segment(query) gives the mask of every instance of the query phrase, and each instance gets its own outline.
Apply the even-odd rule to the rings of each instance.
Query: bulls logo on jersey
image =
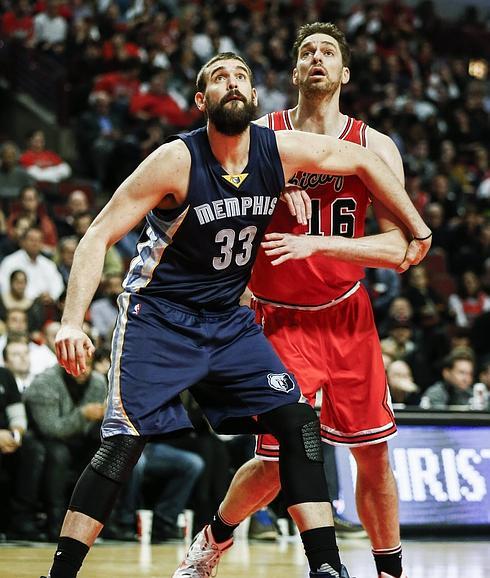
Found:
[[[279,374],[268,374],[267,379],[268,377],[269,386],[273,389],[279,391],[283,391],[284,393],[288,393],[294,389],[295,385],[289,374],[285,373]]]

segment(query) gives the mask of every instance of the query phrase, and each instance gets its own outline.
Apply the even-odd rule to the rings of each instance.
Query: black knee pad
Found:
[[[318,419],[313,409],[308,404],[291,404],[272,411],[259,417],[262,422],[278,439],[280,443],[280,474],[282,487],[288,507],[297,504],[308,502],[330,502],[327,484],[323,468],[323,454],[321,446],[320,427]]]
[[[117,483],[124,483],[129,477],[134,466],[137,462],[146,444],[147,438],[139,436],[117,435],[103,440],[99,449],[91,460],[90,464],[97,473]]]
[[[75,488],[68,509],[82,513],[104,524],[111,512],[117,499],[119,491],[122,485],[129,477],[144,448],[147,438],[134,436],[118,435],[104,440],[93,458],[80,477]]]

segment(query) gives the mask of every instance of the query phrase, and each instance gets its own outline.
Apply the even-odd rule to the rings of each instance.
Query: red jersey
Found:
[[[323,305],[347,292],[357,281],[364,277],[364,271],[362,267],[319,255],[315,255],[306,259],[288,261],[275,267],[271,265],[271,260],[261,248],[255,263],[249,287],[257,298],[266,300],[274,303],[309,307]],[[281,202],[277,204],[268,232],[319,235],[340,235],[348,237],[359,237],[364,235],[364,226],[367,208],[370,203],[370,192],[357,176],[336,176],[299,172],[289,181],[305,189],[312,201],[312,216],[307,226],[298,224],[295,217],[291,215],[285,203]],[[367,126],[364,122],[348,117],[345,125],[338,138],[366,146],[366,132]],[[294,130],[290,118],[290,110],[268,114],[269,127],[275,130]]]

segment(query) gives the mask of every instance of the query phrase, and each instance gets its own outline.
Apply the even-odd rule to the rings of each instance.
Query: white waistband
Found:
[[[254,295],[251,297],[257,301],[257,302],[277,307],[296,310],[317,311],[335,306],[351,296],[359,289],[360,285],[360,281],[358,281],[346,292],[340,296],[324,304],[319,305],[315,306],[309,306],[286,304],[276,302],[267,300]]]

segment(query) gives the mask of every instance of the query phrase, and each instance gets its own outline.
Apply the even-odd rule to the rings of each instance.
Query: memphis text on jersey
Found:
[[[198,206],[194,207],[200,225],[208,223],[212,221],[229,217],[253,215],[272,215],[277,202],[277,198],[271,198],[270,196],[258,195],[253,197],[246,196],[238,198],[234,197],[215,200],[210,203],[205,203]]]

